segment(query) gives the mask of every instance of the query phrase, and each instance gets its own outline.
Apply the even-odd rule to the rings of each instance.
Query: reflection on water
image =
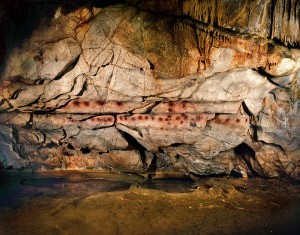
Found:
[[[39,197],[49,197],[53,198],[70,197],[78,197],[89,196],[101,192],[108,192],[126,190],[130,189],[131,183],[123,181],[118,181],[114,180],[89,178],[81,180],[82,179],[75,180],[56,177],[33,177],[29,174],[10,174],[2,172],[0,175],[0,207],[19,207],[24,200]]]
[[[143,188],[150,189],[159,190],[164,192],[175,193],[186,193],[194,191],[198,187],[195,181],[189,178],[180,178],[182,179],[174,178],[164,178],[160,179],[153,179],[142,185]]]
[[[53,173],[55,177],[50,177],[46,173],[45,175],[41,174],[39,175],[27,173],[20,173],[0,172],[0,207],[17,207],[21,206],[24,200],[40,197],[60,198],[65,197],[84,197],[96,194],[102,192],[110,192],[128,190],[132,185],[136,185],[141,188],[157,190],[172,193],[186,193],[194,191],[197,187],[196,182],[189,178],[171,178],[153,179],[150,181],[141,180],[130,181],[126,175],[116,175],[107,180],[107,176],[100,173],[96,174],[86,174],[77,172],[58,175],[57,171]]]
[[[130,188],[130,183],[119,181],[113,181],[102,179],[94,179],[79,181],[70,181],[60,178],[28,178],[20,180],[20,184],[28,187],[28,189],[43,191],[45,195],[54,197],[69,196],[73,197],[74,196],[88,196],[100,192],[108,192],[115,191],[126,190]]]

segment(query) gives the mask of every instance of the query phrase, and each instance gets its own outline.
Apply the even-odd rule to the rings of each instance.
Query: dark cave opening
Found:
[[[80,149],[83,154],[87,154],[91,152],[91,149],[87,147],[82,148]]]
[[[246,164],[250,172],[252,174],[247,176],[258,176],[258,175],[254,169],[250,161],[251,157],[254,161],[255,159],[255,152],[250,146],[243,142],[241,144],[234,148],[234,152],[236,156],[241,158]],[[234,177],[241,177],[241,174],[238,172],[232,171],[231,174]]]

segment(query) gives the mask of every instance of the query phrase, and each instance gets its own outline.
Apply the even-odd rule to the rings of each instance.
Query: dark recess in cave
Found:
[[[252,176],[258,176],[258,175],[253,168],[251,163],[250,162],[251,157],[254,161],[255,159],[255,152],[250,146],[243,142],[241,144],[234,148],[234,152],[236,156],[240,157],[246,164],[251,172]]]
[[[146,148],[139,143],[134,137],[127,133],[119,130],[122,135],[128,143],[128,150],[130,150],[135,149],[139,151],[141,158],[141,160],[143,164],[143,168],[146,170],[148,167],[146,161],[146,157],[145,152]]]
[[[83,148],[80,149],[83,154],[87,154],[91,152],[91,150],[87,147]]]
[[[69,142],[67,145],[68,150],[69,149],[74,150],[76,149],[72,146],[74,145],[71,145]]]

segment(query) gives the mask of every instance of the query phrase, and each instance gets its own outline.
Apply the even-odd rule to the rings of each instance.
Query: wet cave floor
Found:
[[[249,179],[236,179],[228,177],[206,178],[196,179],[180,178],[161,175],[154,178],[152,182],[145,182],[144,178],[140,176],[127,174],[111,174],[93,171],[58,171],[37,173],[21,172],[0,172],[0,235],[21,234],[31,235],[38,234],[68,234],[72,235],[81,234],[208,234],[300,234],[300,184],[286,180],[253,178]]]

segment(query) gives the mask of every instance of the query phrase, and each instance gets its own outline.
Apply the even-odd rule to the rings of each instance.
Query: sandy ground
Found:
[[[50,173],[29,178],[25,175],[12,177],[2,176],[2,181],[0,189],[0,234],[6,235],[15,234],[26,234],[31,235],[40,234],[68,234],[72,235],[81,234],[186,234],[300,234],[300,185],[282,180],[248,179],[214,178],[199,179],[193,185],[176,181],[174,185],[168,186],[168,179],[150,187],[161,189],[159,190],[148,189],[141,185],[142,178],[135,176],[111,175],[98,175],[94,173],[56,173],[55,177],[62,177],[65,181],[61,182],[56,178],[54,183],[42,181],[35,181],[36,177],[49,177]],[[103,178],[105,181],[95,181]],[[164,192],[164,187],[170,192]],[[110,190],[120,190],[110,192]]]

